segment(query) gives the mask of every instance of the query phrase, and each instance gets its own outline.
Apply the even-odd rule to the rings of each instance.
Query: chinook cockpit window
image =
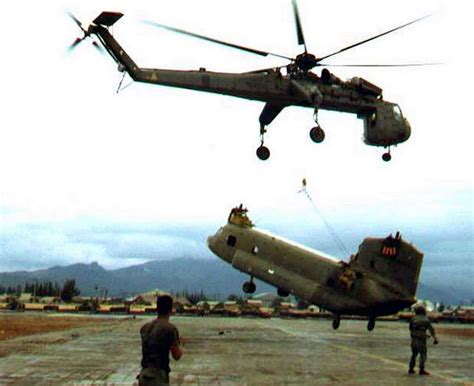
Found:
[[[226,242],[228,246],[234,247],[236,245],[237,239],[235,236],[231,235],[229,235]]]

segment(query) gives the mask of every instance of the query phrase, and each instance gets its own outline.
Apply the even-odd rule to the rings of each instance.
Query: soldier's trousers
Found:
[[[425,364],[427,356],[427,351],[426,340],[424,339],[412,339],[411,345],[412,355],[410,361],[409,367],[410,369],[414,369],[416,362],[416,358],[420,353],[420,361],[419,366],[420,370],[425,368]]]
[[[144,368],[137,377],[139,381],[139,386],[165,386],[169,385],[169,379],[168,375],[164,370],[153,368]]]

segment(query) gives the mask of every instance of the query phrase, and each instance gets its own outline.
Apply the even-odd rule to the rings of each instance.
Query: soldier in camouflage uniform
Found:
[[[409,365],[409,374],[415,374],[416,355],[420,354],[419,373],[421,375],[430,375],[425,369],[425,363],[427,356],[427,347],[426,343],[428,336],[426,332],[428,329],[434,340],[434,344],[438,344],[434,328],[432,327],[431,323],[426,315],[425,307],[420,305],[415,310],[416,315],[412,319],[409,326],[411,337],[411,346],[412,354]]]
[[[169,363],[169,353],[171,352],[173,359],[179,360],[183,354],[182,349],[182,345],[177,328],[168,321],[172,310],[173,299],[168,295],[163,295],[157,297],[157,305],[158,317],[142,326],[140,331],[142,342],[142,369],[138,377],[140,386],[160,386],[169,385],[169,374],[170,370]]]

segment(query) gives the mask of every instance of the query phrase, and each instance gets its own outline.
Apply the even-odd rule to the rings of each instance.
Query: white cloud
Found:
[[[467,50],[468,22],[464,6],[443,1],[401,1],[391,5],[373,0],[352,3],[336,1],[319,4],[302,0],[298,1],[309,49],[320,56],[435,10],[434,17],[335,58],[333,63],[441,61],[446,65],[419,69],[376,70],[372,69],[333,69],[343,79],[359,75],[383,87],[385,98],[399,103],[414,128],[411,140],[393,150],[393,161],[386,165],[379,160],[382,151],[362,144],[362,121],[352,115],[320,111],[320,121],[327,133],[326,142],[318,146],[310,142],[307,131],[313,125],[311,109],[286,108],[270,127],[266,140],[273,154],[266,164],[257,160],[254,153],[258,143],[258,119],[263,103],[164,87],[134,84],[118,95],[114,94],[120,78],[112,59],[100,57],[87,40],[68,56],[64,50],[81,32],[63,12],[66,7],[87,24],[103,9],[120,10],[127,14],[114,28],[115,36],[142,66],[189,69],[204,67],[217,71],[245,71],[286,63],[279,59],[257,57],[151,28],[136,21],[145,18],[237,43],[289,55],[298,55],[290,2],[285,0],[243,1],[233,6],[213,1],[133,2],[107,0],[98,4],[75,1],[39,3],[31,1],[9,2],[0,15],[0,44],[7,59],[2,62],[2,88],[0,126],[0,238],[13,236],[24,244],[3,244],[3,269],[36,268],[47,263],[101,260],[110,266],[150,257],[150,253],[204,251],[202,236],[189,238],[186,233],[144,235],[139,232],[118,236],[111,233],[102,243],[90,236],[82,242],[75,241],[77,235],[98,223],[115,224],[159,223],[174,226],[216,228],[225,221],[229,208],[241,202],[248,206],[254,219],[268,229],[282,223],[300,224],[300,238],[320,224],[319,219],[308,214],[308,203],[297,192],[302,178],[306,176],[314,200],[341,234],[352,233],[355,222],[365,231],[385,233],[395,227],[410,230],[435,223],[451,228],[461,221],[472,225],[472,131],[469,126],[472,50]],[[36,231],[25,231],[27,224],[40,226]],[[18,14],[22,14],[22,28],[18,28]]]

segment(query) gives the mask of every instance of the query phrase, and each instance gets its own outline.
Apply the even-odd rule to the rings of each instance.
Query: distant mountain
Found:
[[[150,261],[146,263],[113,270],[106,270],[97,263],[85,264],[75,264],[67,266],[56,266],[48,269],[29,272],[23,271],[0,273],[0,283],[3,287],[22,285],[26,282],[43,281],[52,281],[61,284],[67,279],[76,279],[76,285],[83,295],[92,295],[99,294],[106,288],[109,296],[129,296],[158,288],[174,292],[187,290],[191,292],[203,291],[207,294],[225,298],[230,294],[240,294],[242,284],[249,277],[233,269],[227,264],[216,259],[204,259],[178,258],[178,259],[159,261]],[[267,291],[272,291],[272,287],[262,282],[257,281],[258,292]]]
[[[85,264],[75,264],[67,266],[56,266],[48,269],[29,272],[23,271],[0,273],[0,285],[7,287],[36,281],[52,281],[61,284],[67,279],[75,279],[77,286],[83,295],[93,295],[100,294],[106,289],[109,296],[130,296],[158,288],[163,290],[176,292],[186,290],[193,292],[203,291],[207,294],[223,298],[231,294],[241,294],[241,285],[249,277],[237,271],[227,264],[217,259],[204,259],[178,258],[178,259],[159,261],[150,261],[146,263],[113,270],[106,270],[97,263]],[[417,294],[417,298],[450,304],[458,304],[464,301],[472,301],[472,289],[468,287],[464,290],[454,289],[434,283],[420,283]],[[274,292],[274,288],[257,280],[257,292]]]
[[[424,299],[429,300],[433,302],[437,302],[454,305],[461,304],[471,304],[474,300],[474,292],[471,287],[467,288],[454,288],[445,283],[438,284],[434,284],[427,285],[423,283],[419,283],[417,294],[417,299]]]

